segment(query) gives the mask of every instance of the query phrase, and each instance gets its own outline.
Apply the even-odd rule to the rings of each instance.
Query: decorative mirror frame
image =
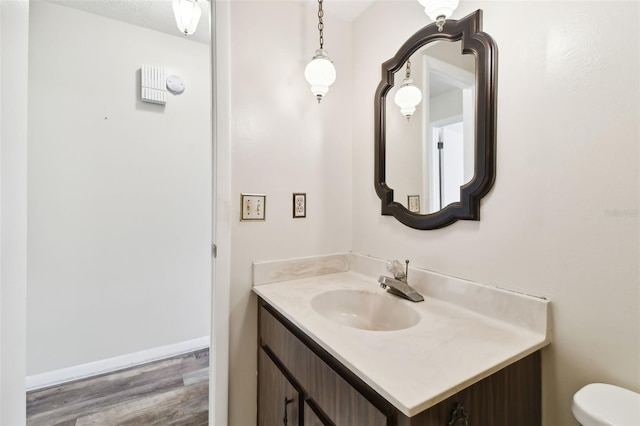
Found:
[[[400,222],[415,229],[426,230],[438,229],[449,225],[458,220],[480,220],[480,199],[489,192],[495,180],[496,170],[497,47],[491,36],[482,31],[482,10],[478,10],[460,20],[447,20],[441,33],[435,23],[425,26],[408,39],[400,48],[394,57],[382,64],[382,78],[375,95],[374,107],[375,113],[375,189],[381,200],[381,215],[392,215]],[[394,192],[386,183],[386,97],[394,82],[394,75],[417,50],[430,42],[439,40],[462,41],[462,54],[473,54],[476,62],[475,82],[476,86],[475,113],[475,136],[474,177],[460,188],[460,201],[452,203],[437,212],[422,215],[409,210],[399,202],[394,202]]]

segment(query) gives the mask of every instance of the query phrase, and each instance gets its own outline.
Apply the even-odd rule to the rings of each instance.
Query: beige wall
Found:
[[[31,375],[207,337],[210,329],[209,297],[211,285],[211,82],[209,46],[188,40],[177,33],[173,36],[46,2],[33,2],[30,13],[28,270],[27,317],[27,373]],[[139,70],[142,64],[159,65],[185,79],[186,91],[177,97],[169,93],[165,107],[139,101]]]
[[[329,14],[325,14],[325,46],[337,69],[337,80],[319,105],[303,76],[304,68],[318,47],[317,7],[315,3],[245,1],[231,3],[231,152],[232,156],[231,219],[230,366],[230,402],[229,425],[255,425],[256,413],[256,300],[251,291],[251,262],[348,251],[351,246],[351,87],[350,26]],[[242,192],[267,194],[266,222],[239,222],[240,196]],[[292,219],[292,192],[306,192],[308,208],[306,219]]]
[[[483,201],[481,222],[459,222],[438,231],[416,231],[380,214],[380,203],[373,189],[373,106],[371,100],[380,79],[379,64],[391,57],[405,39],[428,22],[416,1],[404,2],[377,2],[353,24],[354,107],[353,130],[353,211],[353,250],[384,258],[411,259],[414,266],[484,283],[546,296],[551,299],[554,343],[543,352],[544,424],[550,426],[575,424],[570,414],[571,395],[587,382],[608,381],[640,392],[639,177],[639,4],[635,2],[530,2],[462,1],[453,18],[460,18],[478,8],[484,9],[484,30],[496,40],[499,53],[498,94],[497,178],[494,188]]]

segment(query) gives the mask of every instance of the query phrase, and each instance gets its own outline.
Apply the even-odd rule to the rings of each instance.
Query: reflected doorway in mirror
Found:
[[[470,180],[471,176],[467,173],[464,167],[464,161],[465,151],[468,151],[464,141],[462,120],[433,127],[433,141],[431,145],[431,153],[432,164],[430,168],[431,173],[430,180],[433,184],[429,191],[430,201],[427,211],[437,211],[450,204],[460,200],[460,187]]]

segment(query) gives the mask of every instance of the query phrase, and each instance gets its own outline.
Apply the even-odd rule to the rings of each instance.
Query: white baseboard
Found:
[[[26,390],[29,391],[47,387],[71,381],[85,378],[110,372],[182,354],[209,347],[210,343],[209,335],[200,338],[128,354],[106,359],[70,367],[29,376],[26,377]]]

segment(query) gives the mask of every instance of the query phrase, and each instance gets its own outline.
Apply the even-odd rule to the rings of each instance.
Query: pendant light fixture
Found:
[[[406,71],[406,75],[400,88],[396,93],[394,100],[396,104],[400,109],[400,112],[409,120],[411,116],[415,111],[417,105],[422,101],[422,95],[420,89],[413,84],[413,80],[411,78],[411,61],[407,59]]]
[[[326,50],[323,49],[323,31],[324,27],[323,20],[323,10],[322,8],[323,0],[318,0],[318,14],[319,22],[318,24],[320,48],[316,52],[311,62],[305,67],[305,77],[307,81],[311,86],[311,91],[316,97],[319,103],[328,91],[331,84],[333,84],[336,78],[336,70]]]
[[[426,14],[434,21],[435,21],[439,32],[442,32],[445,20],[449,18],[458,6],[460,0],[417,0],[424,8]]]
[[[196,30],[201,14],[201,8],[197,0],[173,0],[173,9],[177,25],[180,31],[187,35],[193,34]]]

